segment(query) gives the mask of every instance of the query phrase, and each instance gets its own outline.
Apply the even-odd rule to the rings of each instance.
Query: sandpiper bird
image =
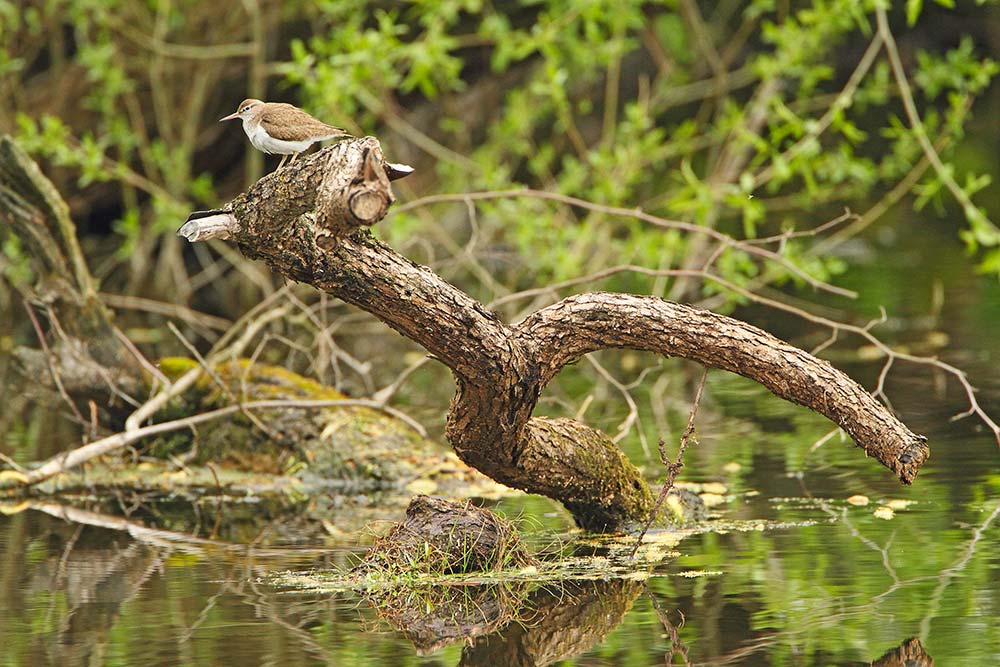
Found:
[[[283,154],[278,170],[282,167],[289,155],[293,155],[289,164],[294,161],[298,154],[316,142],[334,138],[351,136],[342,129],[323,123],[295,106],[285,103],[270,103],[250,98],[240,103],[236,112],[220,119],[220,122],[240,118],[245,132],[254,147],[268,154]]]

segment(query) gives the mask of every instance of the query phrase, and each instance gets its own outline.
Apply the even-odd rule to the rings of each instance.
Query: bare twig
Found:
[[[656,269],[630,264],[607,267],[583,276],[535,288],[530,288],[503,296],[489,303],[488,307],[495,308],[508,303],[547,294],[557,296],[557,290],[598,281],[622,273],[633,273],[655,277],[699,277],[689,269]],[[795,231],[790,230],[777,235],[741,241],[741,244],[783,242],[789,239],[807,236],[813,236],[857,216],[846,210],[845,213],[812,230]],[[702,278],[714,281],[714,274],[707,273],[709,269],[728,246],[721,243],[701,268]]]
[[[371,375],[370,364],[362,362],[346,352],[336,343],[329,328],[324,325],[310,308],[290,291],[288,295],[289,300],[300,310],[317,330],[317,336],[329,347],[334,358],[342,361],[361,378],[367,394],[374,393],[374,385]]]
[[[272,306],[286,297],[290,290],[290,285],[285,285],[279,289],[271,293],[255,306],[242,315],[214,344],[207,357],[211,358],[218,353],[222,357],[235,358],[236,354],[223,350],[244,329],[248,332],[252,329],[258,331],[262,328],[261,322],[268,323],[287,314],[287,306]],[[230,349],[236,348],[233,345]]]
[[[117,326],[113,326],[113,331],[116,337],[122,344],[144,369],[160,382],[164,387],[170,384],[169,380],[155,365],[150,362],[127,336]]]
[[[4,462],[11,469],[19,473],[25,474],[29,470],[20,465],[13,459],[2,452],[0,452],[0,461]]]
[[[814,442],[809,448],[808,452],[811,453],[823,446],[828,441],[837,434],[844,432],[838,427],[832,429]]]
[[[441,144],[411,124],[393,110],[390,105],[380,100],[376,96],[366,89],[360,89],[357,95],[358,101],[382,120],[392,129],[432,157],[439,161],[451,163],[475,173],[481,171],[481,166],[467,156],[457,152]]]
[[[115,383],[114,379],[108,369],[99,364],[95,364],[91,367],[104,380],[108,387],[110,392],[121,399],[127,404],[136,407],[140,405],[139,401],[128,394]],[[51,326],[62,341],[71,341],[72,337],[68,335],[61,325],[54,308],[51,305],[46,307],[46,314],[49,320]]]
[[[707,62],[713,74],[713,78],[719,82],[720,90],[725,90],[725,85],[729,73],[718,52],[699,9],[695,3],[690,0],[682,0],[680,7],[681,12],[694,34],[694,41],[703,60]]]
[[[949,170],[944,164],[928,137],[915,103],[896,44],[888,23],[887,14],[883,6],[877,6],[876,11],[878,31],[884,41],[891,67],[899,89],[906,114],[912,129],[926,157],[940,179],[959,203],[970,222],[977,221],[988,228],[994,233],[1000,235],[1000,231],[975,205],[963,189],[957,183]]]
[[[230,320],[194,310],[179,304],[165,302],[139,297],[127,295],[119,295],[102,292],[98,295],[102,302],[112,308],[138,310],[183,320],[193,325],[225,332],[233,324]]]
[[[169,43],[154,36],[146,34],[130,25],[126,22],[116,18],[114,12],[110,12],[105,15],[108,19],[110,25],[134,44],[158,55],[170,58],[215,61],[215,60],[238,57],[242,58],[253,54],[254,43],[239,43],[200,45]]]
[[[413,373],[432,359],[432,357],[424,355],[401,372],[392,383],[374,393],[372,397],[375,402],[385,404],[399,389]]]
[[[675,460],[671,463],[666,457],[663,439],[658,443],[662,461],[667,468],[667,475],[647,522],[637,538],[630,554],[630,559],[634,559],[636,553],[667,495],[673,487],[677,473],[683,466],[682,458],[695,429],[695,419],[703,392],[708,371],[707,367],[702,374],[692,406],[687,425],[680,439],[679,448]]]
[[[75,404],[70,397],[63,384],[59,373],[57,369],[57,365],[54,354],[45,339],[45,334],[30,303],[26,299],[22,299],[23,305],[31,321],[40,345],[46,358],[47,364],[54,383],[60,395],[69,406],[74,415],[80,424],[86,424],[86,421]]]
[[[127,418],[124,431],[129,432],[139,429],[140,424],[164,407],[170,400],[186,391],[194,385],[203,373],[203,369],[199,366],[190,370],[143,404]],[[246,329],[242,335],[227,348],[221,349],[215,354],[210,353],[207,359],[210,365],[229,355],[234,356],[248,344],[266,324],[285,315],[288,311],[283,306],[265,312],[254,318],[247,320],[247,316],[241,319],[234,328],[247,321]],[[231,329],[216,345],[216,350],[224,342],[228,342]],[[258,310],[259,306],[249,311],[253,313]],[[262,304],[269,302],[267,298]]]
[[[432,195],[409,202],[396,208],[397,213],[437,203],[458,202],[512,198],[529,198],[552,201],[595,212],[613,216],[637,219],[654,226],[707,236],[725,245],[735,247],[748,253],[777,263],[794,275],[805,281],[814,288],[850,298],[856,298],[857,293],[828,283],[810,275],[784,257],[774,252],[732,237],[715,229],[684,221],[671,220],[647,213],[637,208],[631,209],[594,203],[583,199],[557,193],[524,188],[515,190],[477,192],[458,195]]]
[[[239,407],[241,411],[256,427],[273,440],[278,439],[278,435],[264,424],[258,417],[246,409],[244,403],[221,378],[218,374],[208,363],[193,344],[192,345],[173,323],[168,321],[167,325],[170,330],[194,357],[202,368],[212,379],[219,388]]]
[[[613,442],[618,443],[627,436],[633,425],[638,425],[637,431],[644,454],[647,460],[652,458],[639,417],[638,407],[630,391],[601,364],[591,355],[587,355],[586,359],[596,371],[620,393],[628,406],[629,412],[619,426],[617,434],[611,438]]]

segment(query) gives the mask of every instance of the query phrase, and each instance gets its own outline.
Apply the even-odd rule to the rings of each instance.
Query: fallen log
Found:
[[[531,416],[541,390],[563,367],[588,353],[607,348],[629,348],[689,359],[753,379],[780,397],[822,413],[846,431],[862,449],[909,485],[930,453],[924,438],[909,431],[887,408],[845,374],[825,362],[742,321],[654,297],[604,293],[578,294],[530,315],[518,324],[504,324],[493,312],[422,265],[415,264],[371,236],[366,229],[383,218],[393,199],[378,140],[369,137],[341,142],[267,176],[222,209],[189,220],[178,232],[193,242],[215,237],[232,239],[246,257],[264,260],[277,274],[312,285],[373,314],[400,333],[419,343],[452,371],[458,386],[449,414],[446,435],[461,459],[502,483],[560,500],[583,528],[619,531],[645,519],[653,502],[639,472],[605,434],[573,420]]]

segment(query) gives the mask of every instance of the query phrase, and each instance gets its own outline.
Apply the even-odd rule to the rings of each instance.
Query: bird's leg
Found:
[[[285,155],[283,155],[281,160],[276,170],[274,171],[280,170],[284,164],[286,159],[289,157],[286,153]]]
[[[289,160],[289,164],[290,166],[294,162],[297,157],[297,155],[300,153],[295,152],[297,153],[293,153],[290,162]]]

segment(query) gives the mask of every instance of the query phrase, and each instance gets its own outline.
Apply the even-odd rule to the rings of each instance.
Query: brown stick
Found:
[[[372,313],[395,330],[417,342],[453,371],[458,388],[448,416],[446,435],[461,459],[502,483],[558,499],[568,507],[580,525],[591,529],[616,530],[645,521],[653,500],[641,476],[606,435],[570,419],[531,418],[540,391],[563,366],[588,353],[605,348],[631,348],[687,358],[754,379],[779,396],[821,412],[847,431],[870,454],[910,484],[929,452],[924,439],[912,433],[864,389],[828,364],[739,320],[652,297],[601,293],[573,296],[533,314],[512,327],[502,323],[494,313],[423,266],[416,265],[361,230],[343,236],[343,230],[372,224],[373,219],[330,221],[331,212],[349,212],[353,185],[361,182],[368,191],[379,183],[364,176],[380,153],[374,138],[339,143],[265,178],[226,207],[224,216],[213,220],[249,257],[262,259],[279,274],[305,282]],[[189,221],[181,232],[190,239],[201,239],[199,220]],[[345,184],[336,192],[320,184]]]
[[[707,376],[707,368],[702,374],[691,409],[687,425],[681,436],[678,450],[675,460],[671,463],[667,457],[664,449],[665,445],[662,438],[659,442],[659,450],[662,462],[667,468],[667,474],[649,517],[633,546],[629,558],[634,559],[636,553],[650,527],[655,519],[656,515],[669,492],[673,488],[677,474],[683,466],[683,456],[695,429],[695,419],[701,400]]]

